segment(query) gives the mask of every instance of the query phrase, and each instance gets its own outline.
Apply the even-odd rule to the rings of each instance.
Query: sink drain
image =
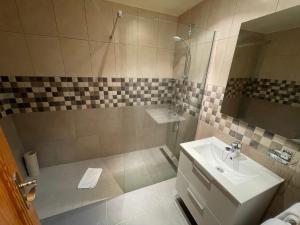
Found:
[[[224,172],[224,169],[220,167],[216,167],[217,170],[222,173]]]

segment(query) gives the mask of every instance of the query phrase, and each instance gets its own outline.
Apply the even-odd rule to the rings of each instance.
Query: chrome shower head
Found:
[[[173,36],[173,38],[176,42],[183,41],[183,39],[181,37],[177,36]]]
[[[190,47],[187,41],[186,40],[179,36],[173,36],[173,39],[177,42],[181,42],[182,41],[189,50]]]

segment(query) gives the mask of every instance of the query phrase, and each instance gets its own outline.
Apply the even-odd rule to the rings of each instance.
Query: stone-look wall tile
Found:
[[[59,34],[64,37],[84,39],[87,39],[87,26],[86,17],[85,13],[84,0],[79,0],[75,1],[71,0],[53,0],[55,14],[58,28]]]
[[[114,41],[119,43],[136,45],[138,42],[138,9],[136,8],[126,6],[117,4],[115,4],[114,7],[113,11],[114,19],[115,19],[118,10],[122,10],[123,12],[123,17],[118,21],[118,25],[116,28],[114,37]]]
[[[142,46],[155,47],[157,46],[158,40],[158,18],[151,18],[138,16],[138,45]]]
[[[15,123],[18,133],[24,144],[33,142],[37,141],[42,142],[59,141],[69,139],[75,139],[75,127],[74,118],[73,114],[68,115],[63,112],[58,112],[54,113],[48,112],[44,112],[42,113],[37,113],[33,116],[30,114],[21,114],[15,117],[14,118]]]
[[[92,65],[92,75],[95,76],[114,76],[116,73],[116,63],[115,52],[115,48],[114,44],[110,43],[91,41],[89,42],[90,46]]]
[[[20,14],[20,16],[25,33],[34,34],[46,35],[57,36],[57,30],[52,1],[50,0],[16,0],[17,4]]]
[[[78,110],[74,111],[74,115],[75,129],[76,137],[83,137],[92,135],[98,132],[99,131],[98,126],[99,126],[98,121],[99,117],[100,119],[102,115],[99,110],[94,109],[91,109],[87,110]]]
[[[26,35],[27,42],[29,47],[29,49],[32,60],[34,71],[36,75],[41,75],[45,76],[54,75],[63,75],[65,74],[63,61],[60,46],[60,42],[58,38],[54,37],[34,35]]]
[[[230,32],[232,25],[235,12],[236,12],[237,0],[212,0],[211,3],[209,14],[207,22],[206,29],[214,31],[216,31],[216,40],[218,40],[229,37],[231,35]]]
[[[167,49],[157,49],[157,57],[156,70],[155,75],[159,77],[163,77],[172,78],[173,74],[172,75],[173,70],[174,52]]]
[[[191,64],[189,74],[189,80],[194,82],[203,83],[205,78],[207,74],[208,64],[210,57],[212,42],[208,42],[204,43],[198,43],[194,45],[191,46]]]
[[[89,38],[90,40],[105,41],[110,41],[109,37],[111,33],[113,26],[113,18],[114,20],[113,11],[113,6],[111,3],[101,0],[86,0],[85,3],[87,21]]]
[[[225,59],[226,49],[228,40],[226,39],[221,39],[223,40],[218,40],[214,42],[212,51],[208,73],[207,82],[208,84],[225,85],[227,81],[228,75],[224,74],[223,71],[223,66]]]
[[[0,29],[4,31],[18,32],[22,32],[23,31],[19,17],[18,12],[17,5],[16,7],[16,2],[11,0],[1,0],[0,3]]]
[[[158,47],[162,48],[173,49],[175,48],[175,42],[173,41],[172,37],[176,35],[177,27],[177,23],[163,20],[160,19],[159,21],[158,30]]]
[[[131,77],[137,77],[138,71],[137,73],[138,67],[138,46],[134,45],[117,44],[115,45],[116,63],[116,74],[119,74],[120,76]]]
[[[37,35],[41,36],[39,43],[33,43],[32,38],[28,38],[21,47],[17,40],[9,40],[15,44],[6,43],[6,34],[0,35],[3,47],[0,56],[3,60],[0,71],[3,75],[38,76],[58,75],[75,76],[92,76],[137,77],[154,77],[163,73],[162,77],[166,77],[165,71],[157,71],[156,62],[158,49],[165,49],[174,50],[174,42],[171,37],[176,34],[177,24],[177,17],[100,0],[80,0],[75,3],[71,0],[20,0],[10,1],[2,0],[0,10],[0,30],[18,32],[16,35],[24,36]],[[123,17],[118,20],[113,40],[109,39],[118,10],[123,10]],[[146,74],[142,74],[143,66],[139,69],[137,60],[138,56],[140,62],[149,62],[150,66],[145,67]],[[152,49],[147,49],[145,55],[138,55],[138,46],[151,47]],[[42,40],[48,42],[50,46],[44,46],[38,51],[37,46],[41,44]],[[169,68],[169,60],[166,60],[166,65],[159,64],[162,69]],[[59,47],[54,41],[55,37],[60,38]],[[39,51],[45,51],[45,53],[39,59]],[[104,52],[105,46],[109,46],[107,54]],[[115,46],[106,44],[111,41]],[[63,70],[61,66],[61,58],[62,54]],[[25,53],[30,56],[25,59]],[[173,67],[168,75],[173,73]],[[100,40],[107,43],[100,44]]]
[[[24,75],[28,75],[33,74],[33,70],[29,52],[27,46],[25,38],[23,34],[17,33],[4,32],[0,32],[0,73],[3,74],[20,75],[18,74]]]
[[[139,46],[138,53],[138,74],[139,74],[144,77],[155,77],[155,69],[157,57],[157,49],[155,48]]]
[[[91,76],[91,58],[89,45],[88,41],[84,40],[73,39],[65,38],[61,38],[61,42],[62,52],[65,68],[65,72],[67,76]]]

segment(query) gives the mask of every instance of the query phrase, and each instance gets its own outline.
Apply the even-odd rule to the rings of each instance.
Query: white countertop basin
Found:
[[[241,204],[273,187],[278,185],[284,181],[283,179],[269,170],[243,154],[233,159],[229,158],[229,152],[225,151],[225,147],[228,147],[228,145],[215,137],[208,138],[180,144],[185,152],[189,154],[199,166],[207,172],[216,183],[223,188]]]

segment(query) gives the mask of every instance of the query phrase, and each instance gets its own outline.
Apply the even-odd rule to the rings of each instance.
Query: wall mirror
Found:
[[[286,137],[292,139],[300,139],[300,6],[299,6],[243,23],[240,30],[230,72],[223,102],[221,112],[225,114],[239,119],[253,125],[261,127],[269,131]]]

